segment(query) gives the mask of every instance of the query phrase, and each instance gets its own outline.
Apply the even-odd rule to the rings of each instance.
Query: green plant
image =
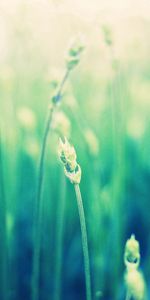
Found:
[[[138,269],[140,262],[140,250],[138,241],[136,240],[134,235],[131,235],[131,238],[127,241],[125,246],[124,261],[126,267],[125,280],[127,291],[126,300],[130,300],[133,296],[133,299],[138,300],[144,300],[146,299],[145,282],[143,275]]]
[[[7,287],[8,281],[8,277],[7,268],[8,264],[7,249],[7,236],[6,217],[6,201],[4,184],[3,171],[3,162],[2,143],[2,138],[0,134],[0,250],[1,254],[0,255],[0,294],[3,300],[7,300],[8,294],[7,296],[8,285]]]
[[[37,188],[36,203],[34,219],[34,234],[33,241],[34,239],[33,254],[33,264],[32,287],[32,300],[39,300],[39,281],[40,259],[40,244],[41,240],[42,222],[42,191],[43,187],[44,167],[45,151],[46,149],[49,131],[52,123],[53,115],[59,103],[61,102],[63,89],[66,82],[68,78],[70,73],[73,69],[79,62],[81,53],[84,48],[80,40],[74,40],[70,46],[68,51],[68,55],[66,61],[66,70],[63,78],[60,84],[56,85],[56,90],[53,95],[48,109],[48,113],[46,121],[40,156],[39,163],[38,177]]]
[[[63,170],[61,170],[60,179],[60,193],[59,191],[60,197],[58,202],[57,211],[57,217],[58,215],[56,222],[56,256],[55,260],[54,277],[54,294],[53,299],[55,300],[59,300],[61,296],[61,291],[62,283],[61,279],[62,271],[62,254],[64,231],[64,227],[65,211],[65,207],[66,201],[65,203],[66,193],[66,178],[64,177]]]
[[[79,184],[80,184],[81,176],[81,169],[79,165],[76,160],[76,153],[74,147],[70,145],[66,138],[65,141],[60,140],[59,147],[59,157],[64,166],[64,170],[65,174],[69,179],[74,186],[77,202],[79,214],[81,230],[82,242],[83,253],[84,259],[85,274],[86,288],[86,294],[87,300],[91,300],[91,280],[90,271],[89,254],[88,245],[87,232],[85,218],[83,203],[82,197]]]

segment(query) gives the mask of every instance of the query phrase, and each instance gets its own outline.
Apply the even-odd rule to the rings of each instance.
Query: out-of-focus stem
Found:
[[[80,221],[81,230],[82,244],[84,260],[85,275],[86,287],[86,298],[87,300],[91,300],[92,299],[91,286],[90,266],[89,259],[88,241],[87,236],[87,231],[86,227],[85,216],[84,211],[82,198],[80,190],[79,184],[74,184],[78,208]]]
[[[64,225],[65,205],[66,185],[66,177],[65,179],[63,170],[61,170],[60,189],[60,195],[58,203],[57,213],[58,217],[56,231],[56,253],[55,264],[55,268],[54,281],[55,279],[54,286],[54,300],[59,300],[61,299],[60,294],[61,296],[61,282],[62,262],[62,257],[63,241]]]
[[[112,136],[113,159],[112,178],[112,209],[113,213],[112,215],[114,227],[113,225],[112,229],[114,232],[114,241],[116,245],[120,245],[121,233],[121,226],[119,220],[119,216],[121,212],[122,206],[122,201],[121,201],[124,189],[125,164],[125,147],[124,149],[125,143],[125,131],[124,133],[125,125],[125,119],[124,115],[125,113],[125,109],[124,105],[125,103],[124,98],[124,94],[123,96],[124,91],[121,85],[121,77],[120,79],[121,72],[120,61],[116,60],[114,51],[114,47],[112,44],[109,48],[109,55],[110,63],[111,67],[114,72],[114,76],[111,81],[110,86],[110,110],[111,114]],[[114,294],[117,289],[117,278],[119,270],[117,264],[114,269],[113,277],[114,285],[113,283]],[[122,259],[120,251],[118,254],[118,261]]]
[[[6,203],[4,186],[3,173],[3,165],[2,150],[1,135],[0,137],[0,293],[1,297],[0,298],[3,300],[7,300],[8,298],[8,290],[7,281],[8,277],[7,270],[8,265],[7,264],[7,257],[8,259],[7,252],[7,237],[6,218]]]
[[[49,109],[45,127],[41,151],[39,163],[39,168],[38,177],[37,190],[36,203],[34,221],[34,231],[33,260],[32,291],[32,300],[38,300],[39,298],[39,285],[40,265],[40,244],[41,240],[42,220],[42,190],[43,186],[44,168],[45,153],[48,137],[49,132],[51,125],[53,114],[55,110],[57,102],[59,102],[61,98],[62,91],[65,83],[69,75],[69,71],[68,68],[63,78],[57,93],[55,97],[56,103]]]

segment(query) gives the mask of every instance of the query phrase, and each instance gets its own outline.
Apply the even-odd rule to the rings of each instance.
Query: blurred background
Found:
[[[82,249],[79,217],[73,187],[65,177],[57,155],[58,137],[64,134],[75,147],[82,172],[81,189],[85,211],[88,235],[93,299],[116,300],[125,299],[124,273],[125,269],[123,259],[125,241],[134,233],[140,244],[141,256],[141,269],[145,276],[148,293],[150,293],[150,237],[149,233],[150,223],[150,83],[150,2],[139,0],[114,1],[102,0],[56,0],[52,1],[44,0],[7,0],[0,4],[0,151],[0,296],[2,300],[31,300],[31,288],[33,245],[32,238],[39,156],[47,111],[55,81],[60,81],[64,73],[66,53],[70,40],[80,33],[84,36],[86,47],[80,63],[72,72],[66,84],[62,101],[54,116],[46,152],[43,195],[43,216],[40,267],[40,300],[65,300],[86,299]],[[112,43],[108,43],[106,36],[109,31]]]

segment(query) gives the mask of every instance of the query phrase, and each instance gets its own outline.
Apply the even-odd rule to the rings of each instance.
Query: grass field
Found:
[[[14,6],[9,2],[2,5],[1,27],[2,39],[0,67],[0,300],[89,300],[93,299],[116,300],[130,299],[141,300],[150,299],[150,237],[149,233],[150,225],[150,90],[150,20],[148,16],[148,6],[132,15],[124,14],[122,19],[112,7],[101,16],[101,3],[97,4],[99,9],[97,13],[87,6],[84,15],[82,5],[79,13],[76,5],[73,13],[67,1],[62,1],[62,6],[57,2],[32,2],[15,1]],[[148,297],[127,295],[128,289],[124,281],[125,270],[124,257],[125,242],[134,234],[140,245],[141,260],[139,268],[144,275]],[[58,154],[59,138],[63,140],[65,136],[75,149],[78,163],[82,170],[80,188],[83,204],[83,215],[75,196],[80,197],[79,191],[66,177]],[[69,57],[70,40],[78,37],[79,32],[83,37],[83,52]],[[44,131],[47,114],[52,113],[47,133],[42,168],[39,168]],[[62,86],[61,85],[67,66],[66,59],[70,60],[77,59]],[[87,292],[88,271],[90,271],[91,296]],[[86,254],[89,254],[89,270],[86,269]],[[85,229],[87,234],[87,246],[86,242]],[[72,170],[68,174],[72,177]],[[135,286],[139,284],[135,279]],[[41,189],[38,195],[39,185]]]

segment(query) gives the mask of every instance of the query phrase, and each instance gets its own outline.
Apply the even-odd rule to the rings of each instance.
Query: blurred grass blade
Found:
[[[91,288],[91,280],[90,269],[89,256],[88,245],[87,232],[85,218],[83,204],[81,193],[80,189],[79,184],[74,184],[74,185],[76,196],[78,207],[79,214],[80,220],[81,231],[82,241],[83,252],[84,260],[85,273],[86,287],[86,294],[87,300],[91,300],[92,299]]]
[[[0,299],[2,300],[6,300],[8,299],[7,295],[8,291],[8,275],[7,271],[8,265],[7,258],[7,237],[6,218],[6,202],[4,185],[3,170],[3,162],[2,149],[2,145],[1,134],[0,136]]]
[[[48,137],[49,132],[51,125],[53,115],[57,102],[53,105],[52,105],[48,111],[48,115],[47,117],[43,140],[39,164],[38,180],[37,187],[37,194],[34,221],[34,237],[33,262],[33,267],[32,288],[32,300],[38,300],[39,298],[39,287],[40,257],[40,244],[41,240],[42,222],[42,209],[43,211],[42,198],[43,179],[44,175],[44,164],[45,154]],[[55,97],[56,99],[60,99],[63,88],[69,74],[69,71],[67,70],[63,78],[61,83],[57,94]]]
[[[57,212],[57,216],[58,216],[57,220],[56,231],[56,252],[54,277],[55,277],[54,288],[54,300],[58,300],[62,298],[61,295],[62,282],[61,279],[62,270],[62,266],[63,260],[62,262],[63,243],[64,224],[65,206],[66,186],[66,177],[65,179],[63,170],[61,170],[60,179],[60,195],[58,203]]]

